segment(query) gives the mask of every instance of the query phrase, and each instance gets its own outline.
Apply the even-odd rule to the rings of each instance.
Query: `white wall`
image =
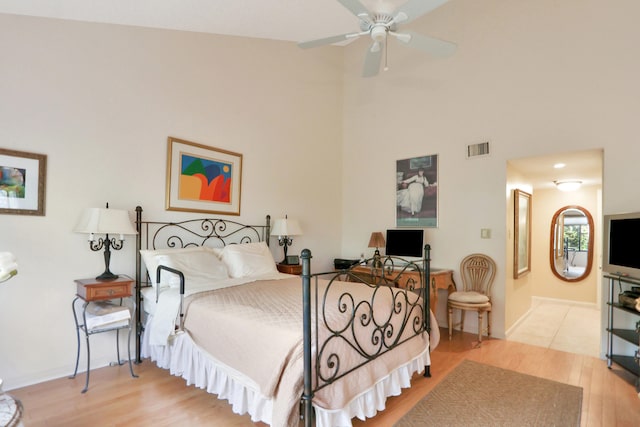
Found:
[[[298,253],[307,246],[313,250],[315,269],[327,269],[340,249],[342,168],[340,155],[342,118],[341,93],[342,49],[336,48],[310,54],[290,43],[0,15],[0,141],[0,147],[48,155],[45,217],[0,215],[0,251],[13,251],[19,262],[19,275],[0,286],[0,375],[7,389],[72,373],[76,349],[75,334],[71,308],[76,278],[94,277],[104,270],[102,254],[89,251],[85,236],[71,232],[84,207],[102,207],[106,201],[114,208],[133,210],[137,204],[143,206],[146,219],[184,219],[198,215],[165,211],[165,170],[168,135],[243,154],[241,222],[263,223],[266,213],[275,219],[286,214],[299,220],[305,234],[296,239],[290,253]],[[92,367],[103,365],[116,357],[111,333],[92,337]],[[112,272],[134,275],[134,239],[128,239],[123,250],[112,253]],[[283,249],[272,243],[273,254],[281,258]]]
[[[458,43],[458,52],[449,59],[435,60],[391,41],[389,71],[372,80],[360,78],[366,40],[359,40],[343,50],[331,47],[302,52],[290,43],[14,17],[0,15],[0,132],[2,147],[48,154],[47,216],[37,218],[3,215],[0,219],[0,250],[12,250],[20,260],[20,276],[0,286],[0,320],[5,326],[0,333],[0,374],[8,388],[68,374],[73,366],[75,343],[70,304],[74,294],[73,279],[101,273],[101,256],[87,250],[84,238],[71,232],[81,208],[110,202],[112,207],[133,209],[139,203],[151,217],[183,219],[187,214],[164,212],[166,138],[170,135],[244,153],[242,221],[260,221],[266,212],[275,217],[287,214],[299,218],[306,233],[294,243],[293,252],[307,246],[314,250],[316,265],[328,267],[333,256],[358,256],[365,249],[370,233],[395,226],[394,172],[396,159],[439,154],[439,227],[426,232],[436,267],[456,268],[468,252],[485,252],[498,261],[499,270],[494,288],[494,334],[500,338],[513,320],[506,317],[511,270],[508,159],[604,147],[603,213],[640,210],[640,187],[628,184],[640,181],[637,117],[640,110],[640,58],[638,54],[640,1],[618,0],[614,6],[599,0],[483,0],[452,0],[424,18],[411,23],[411,29]],[[133,248],[128,241],[125,249],[113,255],[113,271],[132,273]],[[466,145],[490,140],[493,154],[483,159],[465,160]],[[104,364],[113,352],[111,339],[97,337],[93,356]],[[492,239],[480,239],[480,228],[491,228]]]
[[[449,59],[433,59],[391,41],[388,71],[373,79],[360,78],[364,52],[369,42],[360,40],[347,47],[345,56],[344,209],[343,255],[357,256],[366,245],[368,233],[395,226],[393,179],[396,159],[439,153],[439,228],[426,230],[435,266],[455,268],[467,253],[482,251],[497,259],[499,269],[493,294],[498,303],[494,313],[494,332],[499,338],[517,318],[507,319],[504,305],[507,286],[516,292],[521,284],[511,282],[511,245],[507,244],[512,228],[507,216],[511,183],[507,180],[506,165],[508,159],[604,147],[603,213],[640,210],[640,187],[631,183],[640,181],[637,117],[640,110],[640,56],[635,55],[640,32],[636,17],[640,15],[640,1],[618,0],[615,5],[597,0],[483,0],[452,0],[423,18],[413,22],[410,29],[458,43],[458,51]],[[491,157],[465,161],[465,146],[484,141],[491,141]],[[480,228],[491,228],[492,239],[480,239]]]

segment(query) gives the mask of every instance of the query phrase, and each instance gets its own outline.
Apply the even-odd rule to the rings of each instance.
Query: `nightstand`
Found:
[[[302,266],[299,264],[287,264],[278,263],[277,268],[279,272],[289,274],[298,275],[302,274]]]
[[[75,378],[78,371],[80,352],[80,331],[84,333],[86,340],[87,358],[86,382],[82,394],[88,390],[90,371],[90,345],[89,336],[96,334],[116,330],[117,365],[125,364],[120,358],[119,333],[120,329],[128,329],[128,360],[131,376],[138,377],[133,371],[130,348],[130,341],[133,323],[129,307],[123,304],[125,298],[131,300],[134,279],[121,275],[117,279],[109,281],[101,281],[94,279],[81,279],[75,280],[77,287],[77,292],[72,304],[72,309],[76,326],[77,344],[76,362],[74,372],[69,378]],[[82,306],[78,306],[77,302],[82,302]]]

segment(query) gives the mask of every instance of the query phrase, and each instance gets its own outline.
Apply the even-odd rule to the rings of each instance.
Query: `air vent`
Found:
[[[476,144],[472,144],[467,146],[467,158],[471,158],[478,157],[487,156],[490,154],[489,143],[489,141]]]

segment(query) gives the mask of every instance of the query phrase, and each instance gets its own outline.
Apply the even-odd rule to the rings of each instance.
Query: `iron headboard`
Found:
[[[258,242],[265,241],[268,247],[271,228],[270,221],[270,215],[266,215],[265,223],[261,225],[249,225],[222,218],[204,218],[190,219],[178,222],[146,221],[142,219],[142,206],[136,206],[136,229],[138,233],[136,237],[136,291],[135,299],[136,339],[136,363],[141,363],[141,337],[143,329],[141,305],[142,301],[141,289],[150,285],[148,279],[148,273],[142,261],[140,251],[144,249],[181,248],[200,246],[223,247],[229,244]]]

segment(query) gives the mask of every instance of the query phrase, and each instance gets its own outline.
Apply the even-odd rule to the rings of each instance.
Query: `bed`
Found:
[[[306,249],[301,252],[302,276],[279,273],[269,249],[270,217],[261,225],[246,225],[231,220],[206,218],[175,222],[161,222],[142,220],[142,207],[136,207],[137,243],[136,248],[136,362],[148,358],[194,385],[229,401],[235,413],[249,413],[252,420],[275,426],[297,426],[302,418],[305,426],[351,426],[351,418],[368,419],[384,408],[387,397],[400,394],[402,388],[409,387],[413,373],[422,372],[429,377],[430,351],[438,344],[439,332],[429,306],[429,293],[424,285],[424,277],[429,277],[430,248],[426,245],[424,259],[419,263],[388,257],[372,259],[379,267],[368,276],[346,270],[311,274],[311,251]],[[392,272],[400,274],[408,269],[420,272],[421,283],[409,283],[406,289],[396,288]]]

